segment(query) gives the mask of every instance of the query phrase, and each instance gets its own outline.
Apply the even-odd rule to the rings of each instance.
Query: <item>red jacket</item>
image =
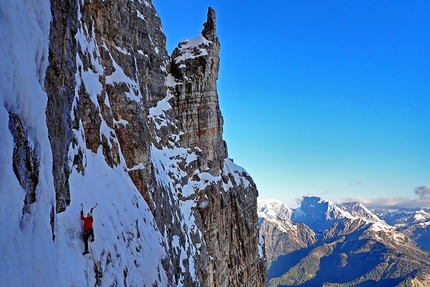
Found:
[[[89,230],[93,228],[93,217],[84,217],[83,213],[81,213],[81,220],[85,221],[84,222],[84,230]]]

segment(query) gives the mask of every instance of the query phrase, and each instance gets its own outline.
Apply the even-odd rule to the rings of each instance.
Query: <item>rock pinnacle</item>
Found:
[[[202,35],[208,40],[214,42],[218,42],[218,38],[216,32],[216,15],[215,11],[212,7],[208,7],[207,19],[206,23],[202,24],[204,25],[204,29],[202,31]]]

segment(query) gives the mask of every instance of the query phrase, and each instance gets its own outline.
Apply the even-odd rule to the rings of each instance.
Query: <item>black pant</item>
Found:
[[[84,230],[83,235],[83,239],[85,246],[85,251],[88,251],[88,240],[91,236],[91,241],[94,241],[94,232],[93,228],[92,228],[88,230]]]

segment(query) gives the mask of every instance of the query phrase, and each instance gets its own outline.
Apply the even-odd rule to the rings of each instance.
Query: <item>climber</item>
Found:
[[[83,204],[81,204],[82,209],[80,213],[81,219],[82,220],[84,221],[84,225],[83,240],[85,244],[85,250],[82,255],[84,255],[89,253],[88,248],[88,240],[91,236],[91,242],[95,241],[94,240],[93,218],[92,214],[93,210],[97,205],[97,204],[93,207],[87,215],[87,217],[84,216],[83,209]]]

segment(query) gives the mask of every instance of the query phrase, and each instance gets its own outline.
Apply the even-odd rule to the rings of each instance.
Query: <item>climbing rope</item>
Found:
[[[90,286],[89,277],[89,264],[88,260],[84,257],[84,258],[86,261],[86,272],[85,272],[87,284],[88,287]]]

